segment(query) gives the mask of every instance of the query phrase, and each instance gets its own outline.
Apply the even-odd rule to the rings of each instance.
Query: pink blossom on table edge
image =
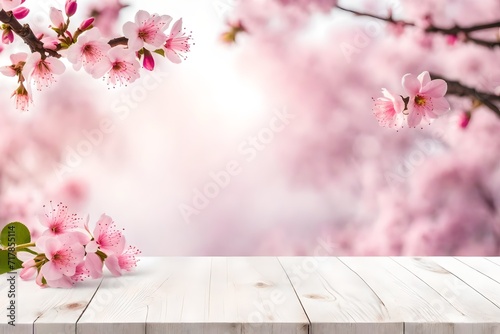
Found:
[[[165,42],[167,38],[164,32],[168,27],[172,19],[171,17],[167,15],[150,14],[146,11],[140,10],[136,13],[135,22],[126,22],[123,27],[123,32],[125,37],[128,38],[128,48],[136,52],[146,46],[152,46],[153,49],[161,47]]]
[[[58,281],[65,276],[70,277],[75,275],[77,266],[83,261],[85,254],[85,248],[78,238],[72,232],[58,236],[52,237],[41,237],[37,240],[36,245],[45,255],[48,260],[40,269],[40,273],[47,281],[49,286],[52,285],[48,282],[52,281],[57,284],[62,283]]]
[[[113,254],[109,256],[105,259],[105,264],[108,269],[115,276],[121,276],[122,271],[130,271],[137,266],[137,262],[140,261],[135,257],[141,253],[136,247],[128,246],[126,250],[117,254]]]
[[[94,279],[102,277],[103,262],[101,258],[95,252],[91,252],[87,247],[87,254],[84,263],[84,265],[89,274],[90,277]]]
[[[441,79],[431,80],[430,75],[428,71],[424,71],[417,78],[412,74],[405,74],[402,79],[402,85],[409,97],[407,108],[408,110],[408,117],[407,121],[409,127],[415,127],[420,124],[423,119],[429,121],[442,115],[450,109],[450,105],[444,96],[447,90],[447,83]]]
[[[82,228],[84,224],[82,219],[75,214],[69,214],[67,206],[62,204],[63,203],[58,203],[55,208],[51,207],[48,211],[43,214],[40,214],[39,217],[41,224],[47,228],[42,235],[56,236],[57,235],[63,234],[78,228]],[[46,208],[45,204],[43,207]]]
[[[97,222],[93,232],[93,240],[86,245],[86,249],[88,253],[94,253],[99,250],[108,255],[112,254],[121,253],[126,242],[121,230],[118,229],[115,223],[112,218],[104,214],[103,214]],[[86,226],[87,231],[89,226]]]

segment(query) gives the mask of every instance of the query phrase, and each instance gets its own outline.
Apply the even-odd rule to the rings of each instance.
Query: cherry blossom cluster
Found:
[[[104,214],[99,218],[92,232],[88,225],[89,219],[83,219],[75,214],[69,213],[67,206],[60,203],[54,207],[50,207],[44,214],[40,215],[39,219],[46,229],[36,241],[15,246],[15,251],[19,260],[23,261],[20,275],[22,279],[29,280],[36,277],[36,283],[41,286],[68,288],[73,286],[76,282],[85,280],[90,277],[94,279],[102,277],[104,265],[115,276],[119,276],[125,271],[129,271],[136,267],[138,260],[136,256],[141,252],[135,247],[126,245],[126,238],[111,217]],[[8,225],[3,229],[13,228]]]
[[[375,99],[373,111],[380,125],[391,128],[408,126],[414,128],[418,126],[423,122],[429,123],[441,116],[450,110],[450,106],[445,97],[447,90],[447,85],[446,81],[439,79],[431,80],[429,72],[425,71],[416,77],[414,74],[405,74],[402,79],[402,86],[406,96],[396,94],[384,88],[382,90],[383,97]]]
[[[12,95],[18,109],[25,111],[33,101],[31,87],[33,86],[40,91],[50,86],[66,69],[63,59],[70,63],[76,71],[83,70],[96,79],[103,78],[110,86],[125,85],[133,82],[140,77],[141,67],[149,71],[154,71],[156,60],[163,57],[174,63],[180,63],[190,50],[192,36],[182,28],[182,18],[175,22],[168,34],[167,31],[173,18],[167,15],[151,14],[143,10],[138,11],[133,22],[126,22],[123,27],[123,36],[109,40],[105,38],[98,28],[93,26],[94,18],[89,17],[72,29],[72,18],[78,10],[77,0],[66,0],[64,9],[50,8],[51,33],[47,34],[33,32],[34,37],[31,41],[25,31],[16,31],[13,24],[2,24],[2,42],[6,44],[14,43],[15,33],[25,35],[22,40],[30,46],[31,53],[15,53],[10,56],[11,64],[0,68],[1,73],[10,77],[16,77],[19,85]],[[27,8],[20,6],[25,0],[0,0],[0,13],[16,20],[24,19],[30,13]],[[18,29],[31,29],[28,25]]]

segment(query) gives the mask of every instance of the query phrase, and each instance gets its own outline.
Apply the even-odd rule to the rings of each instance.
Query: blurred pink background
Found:
[[[385,24],[372,19],[360,18],[321,7],[311,9],[275,0],[256,0],[240,3],[233,0],[172,0],[149,2],[129,0],[116,25],[118,37],[123,23],[132,19],[138,8],[182,18],[187,30],[192,30],[195,44],[186,61],[178,65],[165,62],[130,86],[108,90],[106,84],[69,68],[56,86],[37,95],[37,104],[26,114],[15,111],[5,92],[12,88],[12,82],[1,79],[2,100],[0,157],[3,161],[1,169],[0,225],[13,220],[24,220],[36,227],[35,212],[50,200],[67,202],[74,211],[90,215],[93,222],[104,212],[126,229],[126,238],[146,255],[309,255],[317,253],[335,255],[500,255],[500,123],[498,117],[485,108],[478,108],[468,128],[460,129],[457,116],[472,103],[467,99],[450,98],[453,107],[449,115],[422,129],[381,129],[372,114],[372,97],[379,96],[381,87],[396,88],[404,74],[430,70],[480,89],[498,93],[500,85],[500,51],[467,44],[449,45],[443,35],[426,36],[411,28],[400,35]],[[431,12],[434,22],[442,27],[457,22],[465,26],[500,19],[500,4],[497,0],[473,1],[405,1],[372,3],[340,1],[345,7],[361,9],[383,15],[391,7],[395,16],[416,22]],[[236,44],[230,47],[218,41],[228,19],[242,19],[250,34],[239,36]],[[27,1],[32,9],[54,3]],[[46,25],[33,9],[32,15],[42,30]],[[329,7],[328,1],[302,1]],[[0,54],[3,63],[9,62],[6,54]],[[98,2],[111,5],[112,0]],[[219,186],[213,181],[218,174]]]

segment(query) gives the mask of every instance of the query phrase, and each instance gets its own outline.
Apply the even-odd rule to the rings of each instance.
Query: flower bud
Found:
[[[69,17],[73,16],[76,13],[77,9],[77,4],[76,0],[66,0],[65,9],[66,15]]]
[[[470,122],[471,117],[471,113],[469,112],[463,112],[460,114],[459,121],[459,127],[463,129],[465,129],[468,125]]]
[[[24,18],[28,15],[30,11],[28,8],[24,7],[17,7],[19,8],[15,8],[12,12],[14,17],[19,20]]]
[[[96,20],[92,17],[90,17],[82,22],[78,30],[85,31],[91,28],[93,23]]]
[[[53,7],[50,8],[49,16],[54,28],[60,29],[63,27],[64,23],[64,19],[62,11],[57,9]]]
[[[149,50],[144,49],[144,52],[143,67],[146,69],[150,71],[154,70],[155,64],[154,58]]]

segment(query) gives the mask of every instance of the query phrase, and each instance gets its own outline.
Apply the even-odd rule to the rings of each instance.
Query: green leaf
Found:
[[[3,245],[5,249],[5,247],[12,247],[15,245],[25,244],[31,242],[31,237],[29,229],[23,224],[19,222],[12,222],[3,228],[0,234],[0,245]]]
[[[164,57],[165,57],[165,51],[162,49],[158,49],[154,51],[156,53]]]
[[[7,250],[0,250],[0,275],[9,272],[13,271],[17,269],[22,268],[22,262],[18,259],[17,258],[14,252],[10,252]]]

